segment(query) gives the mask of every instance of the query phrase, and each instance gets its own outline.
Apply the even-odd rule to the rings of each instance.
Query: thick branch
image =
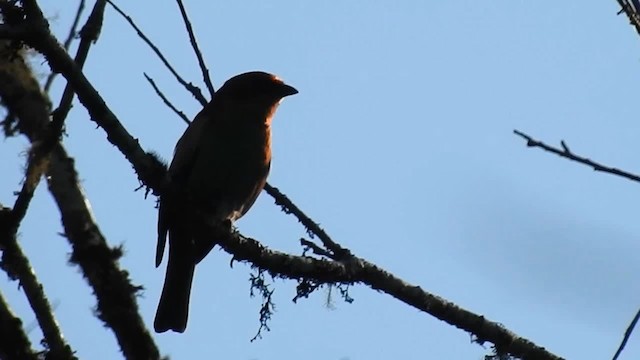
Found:
[[[40,178],[46,165],[42,156],[36,155],[36,151],[31,150],[29,155],[29,159],[21,191],[18,194],[13,208],[11,212],[12,216],[8,231],[10,231],[13,237],[17,232],[21,222],[26,214],[29,205],[33,197],[35,191],[40,181]]]
[[[344,262],[339,262],[291,255],[265,248],[258,241],[235,234],[230,234],[211,228],[205,229],[211,237],[221,240],[220,245],[224,250],[233,255],[234,260],[246,261],[260,268],[268,270],[271,274],[286,278],[297,279],[311,279],[323,283],[363,283],[376,290],[382,291],[411,306],[475,335],[479,344],[488,341],[494,344],[498,353],[505,353],[524,359],[561,359],[561,358],[510,331],[499,324],[488,320],[424,290],[418,286],[406,282],[383,269],[363,259],[354,257]]]
[[[61,73],[75,90],[80,101],[88,111],[91,119],[104,129],[110,142],[117,147],[134,166],[141,181],[154,189],[160,189],[163,179],[163,168],[158,169],[156,160],[149,154],[145,153],[139,145],[138,140],[133,138],[126,130],[108,107],[96,90],[58,42],[48,29],[48,24],[39,10],[28,14],[36,19],[30,19],[31,28],[24,41],[44,55],[53,71]],[[29,4],[32,1],[24,1]]]
[[[35,314],[51,353],[51,359],[75,359],[71,349],[64,339],[42,286],[37,279],[28,259],[17,242],[17,232],[21,222],[26,214],[29,205],[46,166],[45,156],[32,148],[30,154],[22,189],[18,195],[12,210],[2,209],[0,224],[0,250],[2,250],[2,259],[0,266],[8,274],[11,279],[17,279],[24,290],[27,299]]]
[[[7,39],[14,40],[21,39],[25,37],[27,33],[27,28],[26,24],[18,25],[11,25],[4,23],[6,24],[0,24],[0,39]]]
[[[120,249],[110,249],[96,222],[79,183],[73,160],[69,157],[61,144],[56,141],[51,151],[47,173],[48,186],[56,202],[61,214],[66,237],[73,248],[72,261],[78,264],[98,299],[97,312],[101,319],[114,331],[124,355],[130,359],[159,359],[159,352],[139,313],[135,298],[138,288],[131,284],[127,272],[120,269],[117,260],[120,254]],[[47,127],[49,120],[50,102],[40,90],[37,81],[20,56],[0,57],[0,96],[10,112],[14,114],[18,120],[18,130],[29,138],[32,143],[37,141],[37,134]]]
[[[32,348],[29,340],[22,326],[21,320],[13,314],[1,293],[0,294],[0,359],[13,359],[38,360],[39,358]]]
[[[49,349],[51,358],[63,360],[66,359],[76,359],[70,347],[65,341],[57,323],[54,317],[52,309],[41,284],[37,279],[29,261],[16,241],[16,236],[13,228],[15,222],[13,210],[4,209],[0,215],[0,236],[0,248],[2,251],[2,259],[0,265],[12,279],[18,279],[24,291],[30,305],[42,330]]]
[[[2,261],[0,265],[12,279],[18,279],[22,288],[41,328],[50,352],[50,357],[54,359],[75,359],[71,349],[64,339],[42,286],[37,279],[28,259],[17,242],[16,235],[21,222],[26,214],[27,210],[41,177],[47,166],[48,150],[43,151],[39,141],[36,141],[29,154],[28,164],[22,188],[18,195],[12,210],[6,209],[2,211],[2,221],[0,221],[0,248],[2,252]],[[3,80],[5,86],[12,82],[8,77],[15,76],[20,76],[18,69],[21,63],[19,59],[21,55],[8,41],[4,40],[0,42],[0,80]],[[41,128],[32,128],[35,138],[39,139],[42,134]],[[1,95],[6,104],[14,98]],[[30,89],[37,88],[33,83],[29,83]]]

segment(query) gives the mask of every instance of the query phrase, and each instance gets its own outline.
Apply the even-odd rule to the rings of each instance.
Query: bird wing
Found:
[[[207,122],[207,116],[210,111],[210,102],[198,114],[182,135],[177,144],[174,151],[174,157],[169,168],[169,172],[170,184],[176,184],[172,188],[176,187],[180,188],[186,182],[198,152],[198,147],[200,137]],[[163,256],[166,245],[167,235],[170,226],[171,218],[170,210],[176,206],[169,205],[171,202],[178,201],[175,194],[169,189],[167,194],[163,195],[160,199],[158,221],[158,233],[155,262],[157,268],[162,261]]]
[[[174,156],[169,169],[169,173],[172,178],[172,181],[176,181],[180,182],[185,180],[191,170],[192,164],[195,158],[203,131],[212,110],[212,101],[198,113],[179,140],[174,151]]]

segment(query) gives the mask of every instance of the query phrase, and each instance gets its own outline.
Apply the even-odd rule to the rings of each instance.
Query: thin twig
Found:
[[[204,97],[200,89],[191,83],[187,83],[177,72],[168,61],[159,49],[142,31],[135,23],[132,18],[125,13],[116,5],[110,0],[106,1],[124,18],[137,33],[138,36],[149,46],[162,62],[169,71],[173,74],[177,81],[191,93],[202,106],[206,105],[208,101]]]
[[[306,229],[308,234],[312,237],[317,236],[322,241],[323,245],[335,255],[337,259],[345,259],[351,256],[349,250],[344,248],[332,240],[330,236],[316,223],[299,208],[285,195],[276,188],[267,183],[264,188],[267,193],[274,198],[276,205],[279,205],[285,213],[293,214]]]
[[[92,11],[80,33],[81,40],[74,60],[78,67],[82,69],[87,58],[91,45],[97,41],[102,28],[106,4],[106,0],[97,0]],[[65,120],[68,114],[71,109],[74,96],[74,91],[70,84],[67,82],[58,107],[52,112],[52,120],[49,126],[49,144],[54,144],[60,136],[63,130]]]
[[[156,93],[162,100],[171,110],[187,124],[190,124],[191,122],[185,114],[174,106],[168,99],[160,89],[159,89],[154,80],[145,73],[142,73],[146,79],[151,85]]]
[[[335,255],[331,252],[319,246],[313,242],[303,238],[300,239],[300,243],[304,248],[305,246],[305,252],[302,252],[304,256],[307,250],[311,250],[313,253],[317,255],[326,257],[330,259],[335,259]]]
[[[187,14],[184,6],[182,0],[177,0],[177,3],[180,9],[181,15],[188,33],[191,44],[198,61],[203,77],[203,79],[209,91],[211,97],[213,97],[215,90],[210,77],[209,71],[206,65],[201,52],[198,45],[191,23]]]
[[[617,360],[619,356],[623,350],[633,331],[637,323],[640,318],[640,309],[639,309],[631,322],[625,332],[623,339],[616,352],[612,359],[613,360]]]
[[[68,51],[72,42],[76,38],[77,32],[77,28],[82,13],[84,9],[85,4],[85,0],[80,0],[76,12],[75,17],[73,21],[66,39],[63,44],[64,49]],[[57,73],[51,72],[48,76],[43,89],[44,93],[48,93],[52,85]]]
[[[517,130],[512,131],[527,141],[527,147],[537,147],[573,161],[592,167],[594,171],[603,172],[622,177],[635,182],[640,182],[640,175],[638,175],[615,168],[604,165],[593,161],[587,158],[576,155],[570,150],[564,141],[561,142],[562,149],[555,148],[532,138],[528,135]]]

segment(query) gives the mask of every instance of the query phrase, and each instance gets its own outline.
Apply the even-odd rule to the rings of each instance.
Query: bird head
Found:
[[[214,102],[217,98],[217,103],[234,108],[236,113],[240,113],[245,115],[238,118],[252,122],[256,120],[269,124],[282,98],[299,93],[294,87],[286,84],[275,75],[259,71],[254,71],[237,75],[227,80],[214,96]]]
[[[256,102],[261,103],[267,106],[271,106],[280,102],[282,98],[299,93],[296,89],[291,86],[286,84],[275,75],[259,71],[254,71],[237,75],[226,81],[216,94],[216,96],[223,96],[236,101],[245,102]]]

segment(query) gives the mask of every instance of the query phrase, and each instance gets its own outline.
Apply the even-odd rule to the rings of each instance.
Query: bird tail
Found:
[[[170,246],[168,262],[164,284],[154,322],[154,328],[156,332],[160,333],[170,330],[181,333],[185,331],[188,319],[189,301],[191,289],[195,268],[195,263],[185,242],[174,241]]]

